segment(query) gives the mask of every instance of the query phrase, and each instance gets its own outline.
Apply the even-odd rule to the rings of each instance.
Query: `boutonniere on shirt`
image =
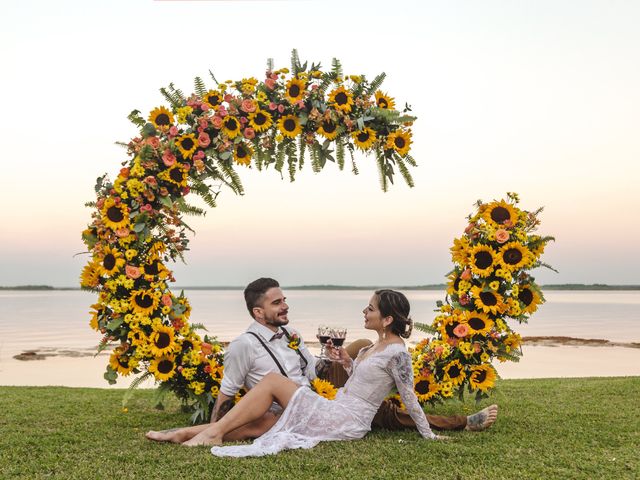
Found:
[[[299,336],[298,335],[294,333],[289,338],[289,340],[288,347],[294,350],[298,350],[301,341]]]

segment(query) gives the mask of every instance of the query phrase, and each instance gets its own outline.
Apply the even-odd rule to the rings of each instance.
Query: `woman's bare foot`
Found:
[[[464,430],[477,431],[482,431],[488,428],[496,421],[497,417],[498,410],[498,406],[494,404],[474,414],[467,417],[467,424]]]
[[[218,446],[223,444],[223,436],[218,434],[215,428],[210,428],[205,430],[204,430],[189,440],[182,443],[183,446],[191,447],[204,445],[205,446]]]
[[[150,431],[145,434],[146,438],[153,441],[164,442],[179,443],[183,443],[187,439],[185,435],[180,431],[183,429],[177,428],[165,430],[159,431]]]

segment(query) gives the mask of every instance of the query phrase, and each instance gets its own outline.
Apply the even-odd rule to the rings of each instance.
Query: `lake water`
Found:
[[[26,349],[45,348],[72,349],[87,349],[95,346],[101,336],[88,327],[90,306],[96,299],[97,295],[80,291],[0,291],[0,358],[8,358]],[[569,336],[583,338],[594,338],[625,342],[640,342],[640,291],[547,291],[545,295],[547,302],[533,315],[528,324],[511,326],[523,336]],[[306,339],[315,340],[315,330],[320,323],[347,327],[348,339],[363,338],[373,339],[372,333],[364,329],[362,310],[369,300],[371,291],[290,290],[285,292],[288,298],[291,325],[296,327]],[[229,341],[246,329],[251,321],[240,290],[192,290],[185,292],[193,307],[191,322],[205,324],[210,335],[215,335],[222,341]],[[411,303],[413,321],[429,323],[433,320],[436,301],[444,298],[441,291],[410,291],[405,291]],[[426,335],[417,331],[411,339],[415,341]]]

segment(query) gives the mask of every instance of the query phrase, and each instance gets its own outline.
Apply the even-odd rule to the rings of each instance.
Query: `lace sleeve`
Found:
[[[398,391],[407,411],[415,423],[420,434],[425,438],[436,438],[430,427],[423,410],[418,402],[414,391],[413,372],[411,362],[411,358],[407,351],[396,353],[391,359],[389,365],[389,372],[394,379]]]

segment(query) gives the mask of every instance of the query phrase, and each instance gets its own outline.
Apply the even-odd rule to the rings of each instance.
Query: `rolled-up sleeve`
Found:
[[[242,335],[230,343],[224,355],[224,370],[220,390],[225,395],[230,396],[234,396],[245,383],[246,377],[250,370],[252,363],[252,347],[251,342],[247,335]]]

